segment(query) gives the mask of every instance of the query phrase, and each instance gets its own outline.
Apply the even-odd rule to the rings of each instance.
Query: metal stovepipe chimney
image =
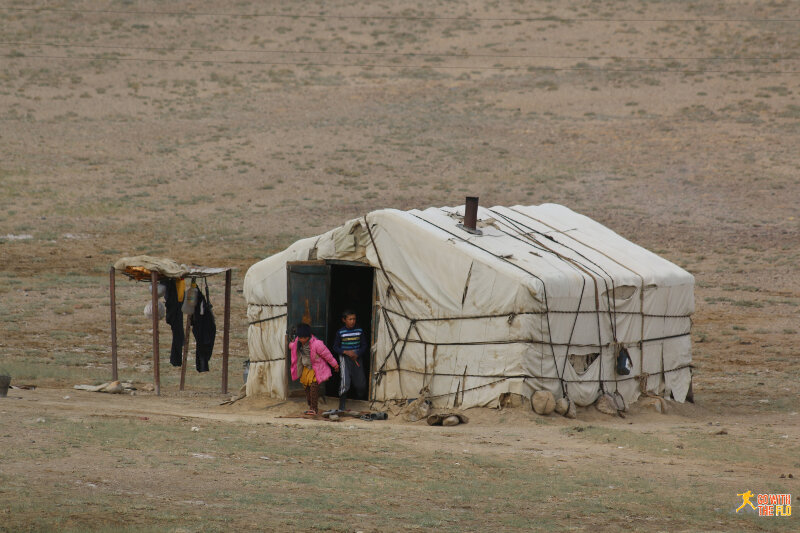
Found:
[[[480,235],[482,232],[477,227],[477,215],[479,198],[477,197],[467,196],[465,203],[465,212],[463,222],[462,224],[457,225],[462,229],[470,233]]]

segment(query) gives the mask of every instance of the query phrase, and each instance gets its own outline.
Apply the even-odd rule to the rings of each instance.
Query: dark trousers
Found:
[[[355,389],[356,397],[360,399],[366,398],[367,388],[367,382],[362,366],[345,355],[340,356],[340,366],[341,378],[339,394],[339,410],[344,410],[348,393],[351,389]]]

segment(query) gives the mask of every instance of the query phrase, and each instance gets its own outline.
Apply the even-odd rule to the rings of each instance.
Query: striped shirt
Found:
[[[337,342],[340,353],[348,350],[352,350],[359,352],[361,348],[364,336],[363,330],[359,327],[352,328],[354,329],[342,328],[337,332]]]

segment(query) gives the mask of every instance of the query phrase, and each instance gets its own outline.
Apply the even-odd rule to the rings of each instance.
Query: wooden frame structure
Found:
[[[221,393],[226,395],[228,391],[228,370],[230,327],[231,273],[231,268],[224,268],[219,271],[225,273],[225,294],[223,330]],[[150,272],[153,324],[153,359],[154,387],[156,394],[160,396],[160,363],[158,297],[158,289],[159,273],[154,270]],[[110,311],[112,362],[112,381],[118,380],[117,337],[116,314],[116,268],[112,266],[109,273],[110,291]],[[187,318],[184,340],[180,384],[180,391],[184,390],[189,341],[190,322]]]

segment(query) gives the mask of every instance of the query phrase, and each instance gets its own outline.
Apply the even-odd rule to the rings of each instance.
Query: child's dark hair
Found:
[[[342,319],[346,319],[348,316],[352,315],[356,315],[356,312],[351,309],[347,308],[349,309],[346,309],[342,312],[341,317]]]
[[[301,338],[310,337],[311,335],[311,329],[310,325],[303,323],[299,323],[296,328],[296,335]]]

